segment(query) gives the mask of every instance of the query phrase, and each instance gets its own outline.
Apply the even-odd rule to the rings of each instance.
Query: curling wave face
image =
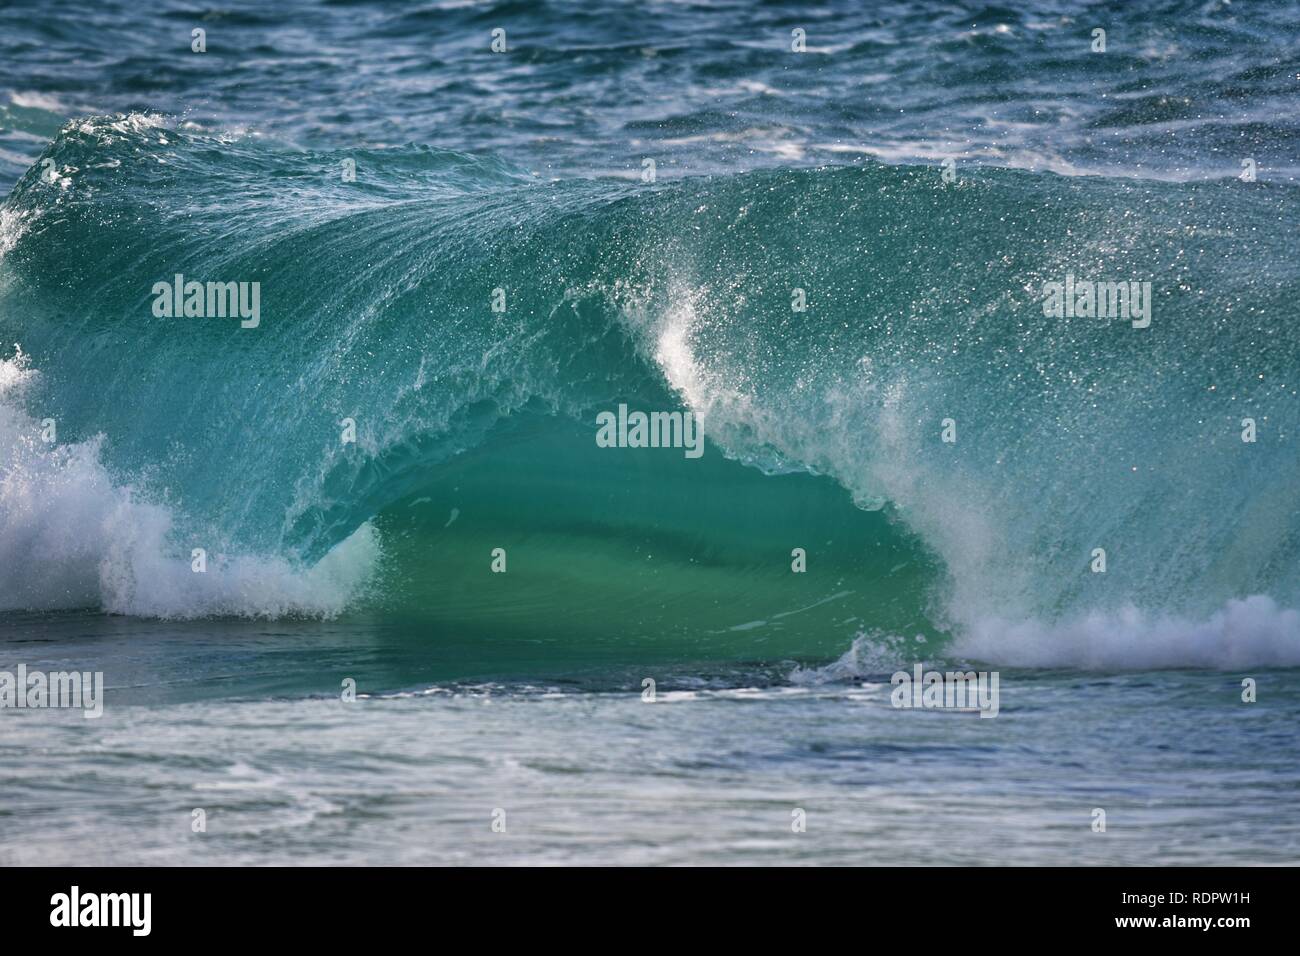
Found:
[[[955,650],[996,662],[1114,667],[1300,662],[1300,491],[1297,449],[1300,266],[1287,254],[1300,203],[1294,186],[1226,180],[1178,184],[979,169],[946,184],[932,168],[876,166],[765,171],[654,184],[574,179],[547,183],[505,163],[426,147],[310,153],[180,129],[162,117],[130,115],[69,122],[0,208],[0,333],[12,349],[0,375],[0,608],[90,607],[153,616],[335,614],[363,605],[486,629],[511,625],[594,639],[624,630],[649,642],[665,634],[727,656],[833,656],[858,632],[920,655],[951,634]],[[692,412],[707,438],[698,461],[670,449],[598,449],[595,415],[618,406]],[[1066,278],[1151,282],[1150,323],[1044,315],[1043,288]],[[261,322],[253,329],[232,318],[156,317],[151,289],[175,277],[261,285]],[[215,556],[206,576],[190,571],[193,547]],[[509,554],[509,575],[488,571],[494,547]],[[809,572],[791,574],[793,548],[807,550]],[[1258,440],[1242,442],[1244,418],[1254,419]],[[344,420],[355,422],[356,442],[340,441]]]

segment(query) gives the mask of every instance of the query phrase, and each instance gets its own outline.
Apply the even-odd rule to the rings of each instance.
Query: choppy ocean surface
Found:
[[[103,671],[105,714],[0,709],[0,863],[1296,863],[1300,853],[1300,381],[1300,5],[1212,2],[1080,4],[298,3],[222,7],[59,3],[0,8],[0,587],[0,669]],[[890,673],[917,663],[1000,672],[998,718],[891,707]],[[597,414],[620,406],[695,415],[705,450],[599,448]],[[153,288],[175,278],[259,283],[260,318],[158,317]],[[1151,283],[1145,321],[1045,315],[1043,289],[1068,280]]]

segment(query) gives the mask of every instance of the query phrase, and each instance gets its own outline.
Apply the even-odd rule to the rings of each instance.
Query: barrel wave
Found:
[[[0,610],[92,609],[158,618],[383,615],[469,636],[507,631],[617,659],[620,649],[667,643],[717,658],[827,660],[854,646],[842,663],[945,653],[1025,666],[1148,667],[1300,664],[1300,266],[1291,255],[1300,202],[1295,186],[1230,179],[1179,184],[978,167],[947,183],[933,168],[865,164],[658,181],[546,179],[494,159],[420,146],[335,152],[297,152],[250,137],[211,135],[161,116],[129,114],[69,122],[0,208],[0,558]],[[706,435],[705,453],[597,447],[596,415],[618,407],[692,412]],[[1044,315],[1043,285],[1067,279],[1151,282],[1150,322]],[[175,278],[261,284],[261,321],[154,315],[152,287]],[[492,572],[493,549],[504,551],[508,573]],[[194,548],[209,556],[205,573],[193,572]]]

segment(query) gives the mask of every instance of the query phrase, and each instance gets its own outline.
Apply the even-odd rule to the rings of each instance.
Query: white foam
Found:
[[[857,680],[866,677],[888,674],[907,666],[912,656],[907,647],[908,642],[905,638],[880,632],[858,632],[849,649],[838,660],[822,667],[806,668],[797,665],[787,678],[796,685],[811,686]],[[918,647],[925,644],[924,638],[919,636],[914,639]]]
[[[193,571],[188,543],[176,541],[173,512],[164,505],[142,501],[132,486],[115,483],[102,460],[103,435],[78,443],[47,443],[41,436],[41,424],[18,404],[38,379],[20,350],[14,359],[0,361],[0,610],[95,608],[111,613],[174,619],[215,616],[276,617],[291,615],[330,617],[341,612],[363,593],[380,563],[378,532],[367,523],[313,566],[306,567],[280,556],[208,553],[205,573]]]
[[[4,206],[0,206],[0,258],[4,257],[6,253],[13,249],[31,221],[30,214],[20,213]]]
[[[831,664],[814,668],[796,667],[788,677],[794,684],[809,685],[854,681],[908,667],[917,657],[993,667],[1056,668],[1106,672],[1181,669],[1243,670],[1248,668],[1300,666],[1300,611],[1281,607],[1269,596],[1257,595],[1229,602],[1203,620],[1147,613],[1131,606],[1112,612],[1094,612],[1058,622],[987,620],[959,630],[949,645],[930,648],[921,636],[911,639],[879,632],[857,634],[848,651]]]
[[[64,105],[52,95],[45,93],[26,91],[10,92],[9,100],[14,106],[37,109],[58,113],[66,112]]]
[[[1029,667],[1066,667],[1093,670],[1166,669],[1184,667],[1234,669],[1256,666],[1300,666],[1300,611],[1281,607],[1269,596],[1259,595],[1232,600],[1203,620],[1145,612],[1134,607],[1080,615],[1057,622],[983,620],[959,632],[950,649],[953,654],[992,664]]]

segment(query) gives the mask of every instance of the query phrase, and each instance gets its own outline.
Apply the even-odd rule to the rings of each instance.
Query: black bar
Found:
[[[1281,932],[1292,874],[1279,870],[1239,868],[1187,869],[849,869],[774,870],[768,869],[597,870],[336,868],[26,869],[0,871],[6,904],[6,944],[36,936],[137,939],[183,942],[221,939],[231,934],[264,942],[368,945],[380,938],[428,939],[433,947],[468,933],[496,946],[513,931],[532,944],[582,938],[598,918],[602,937],[622,923],[626,939],[668,944],[678,932],[717,934],[720,940],[766,937],[771,927],[882,930],[886,936],[935,932],[950,942],[986,930],[1005,940],[1020,930],[1046,931],[1058,942],[1105,938],[1153,942],[1203,937],[1228,946],[1260,928]],[[75,885],[82,904],[92,894],[149,894],[148,935],[135,936],[130,914],[142,928],[143,901],[115,927],[51,926],[58,894],[69,896]]]

